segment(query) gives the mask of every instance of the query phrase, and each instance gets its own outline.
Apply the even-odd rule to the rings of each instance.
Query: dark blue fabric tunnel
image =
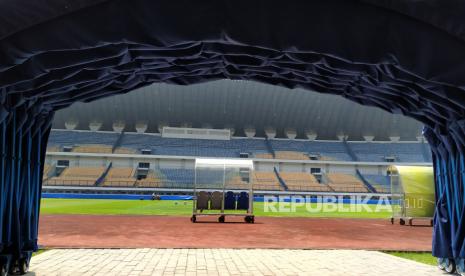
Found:
[[[0,257],[9,262],[26,258],[37,248],[37,231],[41,183],[41,171],[45,153],[45,147],[54,111],[68,106],[77,101],[89,101],[108,96],[124,93],[155,82],[161,82],[185,85],[224,78],[257,81],[292,88],[299,87],[318,92],[336,94],[365,105],[376,106],[393,113],[400,113],[425,123],[425,135],[433,149],[437,204],[434,224],[433,254],[438,257],[465,258],[465,227],[463,221],[465,210],[465,3],[457,0],[323,0],[319,1],[281,0],[91,0],[1,0],[0,5],[0,131],[2,158],[0,186]]]

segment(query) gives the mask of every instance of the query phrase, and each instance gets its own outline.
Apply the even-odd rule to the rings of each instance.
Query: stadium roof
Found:
[[[278,128],[278,137],[284,135],[283,130],[287,128],[297,129],[300,137],[307,131],[318,133],[318,139],[335,139],[338,134],[347,134],[351,140],[362,140],[364,135],[373,135],[379,140],[387,140],[391,136],[400,136],[406,140],[414,140],[416,136],[420,135],[422,126],[419,122],[401,115],[394,115],[377,108],[363,106],[340,97],[316,93],[301,89],[289,89],[256,82],[244,81],[222,80],[188,86],[161,84],[154,84],[131,93],[103,99],[90,103],[76,103],[71,107],[57,112],[53,127],[63,128],[67,120],[79,121],[78,129],[88,129],[91,121],[99,121],[103,123],[101,130],[111,130],[114,121],[124,121],[126,125],[125,131],[135,131],[136,122],[147,122],[149,132],[156,132],[160,122],[167,123],[172,126],[188,125],[194,127],[209,125],[216,128],[234,127],[240,135],[245,127],[252,126],[256,128],[259,136],[264,135],[263,130],[267,127]]]

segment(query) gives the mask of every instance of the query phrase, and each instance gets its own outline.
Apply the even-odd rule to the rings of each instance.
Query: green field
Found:
[[[188,216],[192,215],[192,201],[173,201],[169,200],[163,201],[139,200],[114,200],[92,199],[43,199],[41,205],[41,214],[78,214],[101,215],[165,215]],[[290,217],[326,217],[349,218],[389,218],[392,212],[385,210],[375,210],[375,205],[365,205],[368,210],[362,209],[361,211],[353,210],[337,211],[339,210],[330,210],[329,205],[323,205],[321,210],[317,210],[316,203],[311,203],[309,207],[316,211],[309,212],[306,206],[298,206],[295,211],[289,210],[278,210],[275,212],[270,209],[267,211],[263,202],[254,202],[254,215],[259,216]],[[345,209],[349,209],[348,205],[343,205]]]
[[[437,265],[437,258],[433,256],[432,256],[431,252],[383,252],[385,253],[399,257],[407,259],[426,264],[431,265]]]

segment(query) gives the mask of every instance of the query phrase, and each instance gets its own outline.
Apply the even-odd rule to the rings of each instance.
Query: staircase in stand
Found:
[[[269,152],[270,153],[271,153],[273,158],[277,157],[276,156],[275,152],[268,138],[265,138],[265,143],[267,148]]]
[[[358,157],[357,156],[353,151],[346,139],[343,139],[342,143],[343,143],[345,149],[348,155],[351,157],[352,161],[359,161]]]
[[[116,149],[120,146],[124,136],[124,131],[122,131],[115,142],[112,147],[112,153],[114,153]]]
[[[288,187],[285,182],[280,175],[277,169],[275,168],[277,167],[272,168],[274,169],[274,172],[280,184],[283,188],[283,189],[287,191],[288,189]]]

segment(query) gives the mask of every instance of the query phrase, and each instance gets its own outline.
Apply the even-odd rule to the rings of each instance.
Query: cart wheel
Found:
[[[27,259],[28,258],[23,258],[25,259],[20,259],[18,262],[19,273],[20,275],[24,275],[24,274],[28,273],[29,269],[29,263]]]
[[[411,218],[409,218],[408,222],[410,227],[411,226],[413,225],[413,219]]]
[[[225,216],[221,216],[218,218],[218,222],[223,223],[225,222]]]
[[[465,259],[458,259],[456,262],[456,267],[457,273],[461,276],[465,276]]]
[[[195,223],[196,221],[196,217],[197,216],[193,215],[190,220],[191,220],[192,223]]]
[[[390,220],[392,225],[393,225],[395,221],[394,222],[394,218],[391,218]]]
[[[451,274],[455,273],[456,269],[455,261],[452,259],[446,259],[445,265],[445,269],[444,269],[447,273]]]
[[[400,226],[401,225],[405,225],[405,221],[402,217],[399,221]]]
[[[254,216],[248,216],[244,217],[245,222],[248,223],[254,223]]]

